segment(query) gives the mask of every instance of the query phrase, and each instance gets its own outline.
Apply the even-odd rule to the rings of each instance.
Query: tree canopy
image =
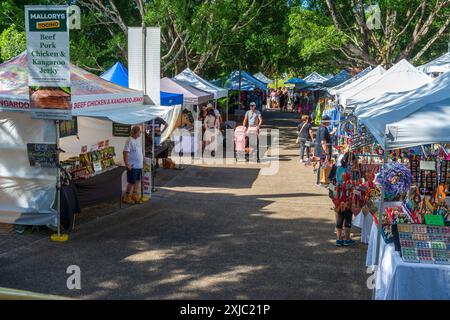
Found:
[[[380,0],[376,1],[346,0],[172,0],[3,0],[0,4],[0,61],[7,60],[25,50],[24,4],[61,4],[76,3],[82,10],[82,29],[71,31],[71,62],[98,74],[107,69],[117,60],[127,64],[127,26],[157,26],[161,28],[162,41],[161,64],[163,76],[172,76],[188,67],[207,78],[217,78],[239,68],[253,72],[261,71],[271,77],[280,77],[284,72],[301,77],[313,71],[324,73],[335,73],[344,68],[383,64],[388,67],[404,57],[414,63],[422,63],[446,52],[449,37],[450,9],[450,0]],[[379,26],[372,29],[367,9],[370,5],[378,5]]]

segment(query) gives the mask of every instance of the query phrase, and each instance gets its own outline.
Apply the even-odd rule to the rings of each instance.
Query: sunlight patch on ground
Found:
[[[246,275],[250,275],[255,272],[265,269],[265,266],[247,266],[237,266],[232,268],[232,270],[212,275],[201,277],[195,280],[190,281],[190,283],[184,287],[184,290],[207,290],[211,291],[219,289],[220,286],[234,283],[238,283],[244,280]]]
[[[120,287],[118,283],[115,281],[105,281],[98,284],[98,287],[105,289],[118,289]]]
[[[169,258],[175,255],[174,251],[172,249],[168,249],[166,250],[149,250],[137,253],[127,257],[127,258],[123,259],[128,262],[141,262],[156,261]]]

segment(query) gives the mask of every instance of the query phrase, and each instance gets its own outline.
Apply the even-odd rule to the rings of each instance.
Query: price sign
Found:
[[[57,144],[27,144],[27,149],[30,166],[37,167],[56,168],[58,163],[57,148]]]

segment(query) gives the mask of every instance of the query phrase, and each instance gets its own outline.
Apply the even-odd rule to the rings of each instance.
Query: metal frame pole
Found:
[[[155,121],[153,118],[152,123],[152,166],[155,171],[154,174],[152,171],[151,178],[152,176],[151,183],[151,192],[155,192],[156,191],[155,184],[156,171],[156,167],[155,146]]]
[[[381,196],[379,209],[378,216],[378,227],[377,238],[376,251],[375,262],[376,270],[375,270],[377,276],[378,272],[380,259],[381,238],[382,226],[383,211],[384,205],[384,198],[385,196],[383,188],[381,188]],[[383,164],[384,166],[387,162],[387,143],[386,135],[385,133],[384,140],[384,145]],[[375,285],[373,289],[372,296],[373,301],[375,299],[376,287],[377,277],[376,275],[375,280]]]
[[[146,73],[147,69],[146,56],[147,49],[146,51],[146,44],[147,32],[145,24],[145,21],[142,21],[142,44],[143,66],[143,79],[142,83],[143,85],[144,101],[147,94],[147,84]],[[141,137],[142,135],[142,145],[144,157],[145,155],[145,124],[144,122],[142,130],[143,130]],[[143,181],[144,173],[142,170],[141,177],[141,198],[143,197],[144,193],[144,188]]]
[[[61,176],[60,161],[59,153],[60,145],[60,131],[59,129],[60,125],[60,121],[56,120],[55,124],[56,128],[56,136],[57,168],[57,179],[56,183],[57,193],[57,230],[58,238],[61,237],[61,183],[60,174]]]

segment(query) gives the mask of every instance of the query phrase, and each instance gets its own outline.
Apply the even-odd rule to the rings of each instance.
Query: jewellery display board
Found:
[[[401,249],[401,255],[404,262],[426,263],[433,264],[450,264],[450,227],[443,227],[426,225],[404,224],[398,224],[399,237]]]

